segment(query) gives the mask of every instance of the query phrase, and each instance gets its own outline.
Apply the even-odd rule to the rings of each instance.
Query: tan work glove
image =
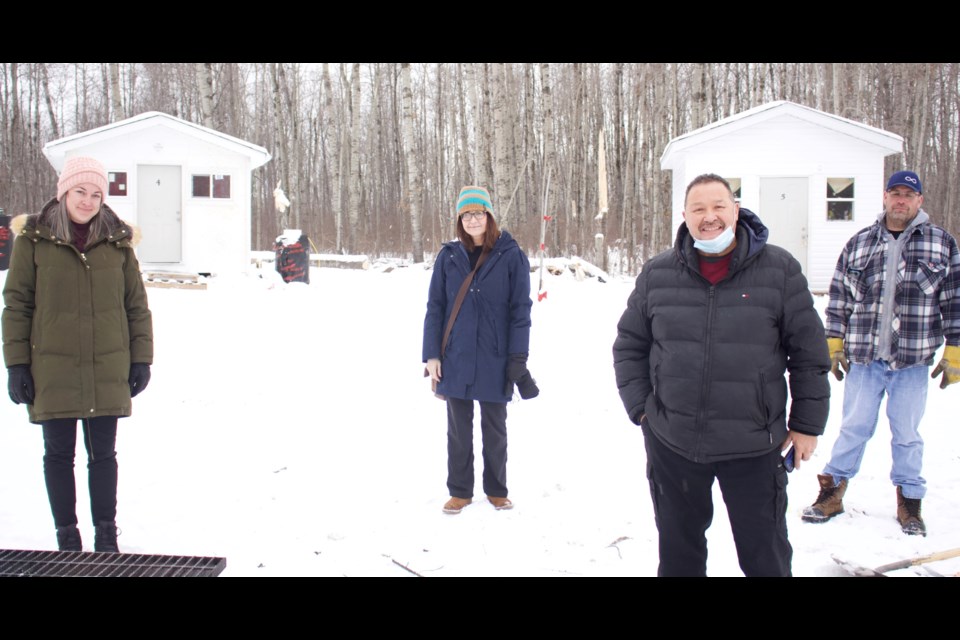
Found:
[[[850,367],[844,352],[844,342],[842,338],[827,338],[827,342],[831,360],[831,371],[835,376],[838,381],[842,381],[844,377],[844,373],[849,373]]]
[[[941,390],[945,388],[950,384],[960,381],[960,347],[947,345],[944,349],[944,352],[941,360],[931,374],[931,378],[936,378],[939,374],[943,373],[940,385]]]

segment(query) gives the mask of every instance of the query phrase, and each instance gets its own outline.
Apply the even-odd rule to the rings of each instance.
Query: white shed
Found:
[[[674,233],[682,222],[686,185],[697,175],[714,172],[729,180],[742,206],[757,213],[770,230],[770,242],[788,249],[801,263],[813,291],[827,291],[841,248],[855,232],[875,221],[882,208],[885,157],[902,152],[903,140],[899,135],[790,102],[776,101],[737,114],[670,140],[661,157],[661,168],[673,170],[672,225]]]
[[[122,218],[139,226],[142,232],[138,255],[144,269],[178,270],[207,273],[241,270],[248,265],[251,246],[251,172],[269,161],[271,156],[264,148],[208,128],[160,112],[147,112],[131,118],[49,142],[43,147],[44,154],[59,174],[69,156],[89,156],[98,159],[108,172],[109,188],[104,201]]]

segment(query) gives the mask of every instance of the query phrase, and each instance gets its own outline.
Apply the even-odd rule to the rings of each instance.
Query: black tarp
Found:
[[[11,217],[2,213],[2,209],[0,209],[0,270],[6,270],[9,268],[10,258],[14,238],[11,229],[9,228]]]
[[[309,238],[303,233],[297,242],[289,244],[284,244],[279,237],[274,248],[276,269],[286,283],[301,282],[309,284]]]

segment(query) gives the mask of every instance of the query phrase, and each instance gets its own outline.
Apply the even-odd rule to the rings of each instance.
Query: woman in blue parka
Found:
[[[539,391],[526,366],[531,322],[530,271],[528,258],[508,232],[498,230],[489,194],[483,187],[468,186],[461,189],[457,204],[456,234],[459,240],[444,244],[436,258],[430,286],[424,327],[423,356],[427,372],[436,385],[437,394],[446,397],[448,421],[448,487],[451,497],[442,510],[454,515],[472,502],[474,483],[473,429],[474,401],[480,402],[484,468],[483,488],[489,502],[498,510],[513,508],[506,487],[507,436],[506,431],[506,407],[512,396],[515,383],[523,399],[535,397]],[[479,263],[479,267],[472,280],[442,353],[443,336],[459,290]]]

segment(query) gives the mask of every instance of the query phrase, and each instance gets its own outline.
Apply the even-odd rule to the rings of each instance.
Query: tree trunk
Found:
[[[422,186],[419,156],[414,147],[413,129],[414,125],[414,114],[410,72],[410,63],[401,63],[401,72],[403,115],[403,137],[407,167],[407,202],[410,220],[412,240],[413,261],[419,263],[424,261],[420,213],[420,202]]]
[[[49,79],[47,65],[40,62],[41,78],[42,86],[51,128],[52,139],[58,139],[60,134],[56,116],[54,106],[49,87]]]
[[[551,83],[549,63],[541,63],[540,67],[541,81],[541,93],[543,120],[543,140],[544,158],[543,165],[544,183],[547,176],[551,176],[549,183],[548,192],[545,199],[547,210],[540,212],[542,216],[553,212],[555,201],[556,183],[560,177],[556,169],[556,154],[554,133],[553,110],[554,106]],[[558,223],[554,222],[554,230]]]
[[[125,118],[123,107],[121,84],[120,63],[109,63],[110,79],[110,90],[112,117],[110,121],[115,122]]]
[[[330,79],[329,64],[323,62],[322,73],[322,84],[324,92],[324,130],[322,134],[327,141],[335,140],[334,152],[327,153],[332,174],[329,189],[329,203],[334,224],[335,236],[335,248],[338,253],[343,250],[342,235],[341,179],[341,138],[339,133],[342,128],[338,123],[334,108],[332,84]]]
[[[287,143],[280,75],[280,68],[282,63],[272,63],[270,67],[272,72],[273,90],[274,137],[276,147],[275,160],[279,167],[279,185],[272,185],[281,187],[288,193],[288,197],[291,201],[291,207],[296,207],[299,203],[295,201],[295,195],[290,188],[290,162]],[[284,229],[289,228],[289,209],[283,212],[275,209],[277,228],[273,231],[277,234],[282,233]]]
[[[500,227],[506,229],[510,228],[510,214],[508,204],[510,194],[508,160],[508,148],[506,131],[505,102],[506,98],[505,77],[505,65],[501,63],[493,63],[493,107],[496,157],[495,174],[495,183],[493,199],[499,208],[498,223]]]
[[[469,91],[468,73],[466,69],[469,65],[458,63],[457,67],[458,71],[457,77],[460,141],[461,150],[460,159],[461,164],[460,173],[457,177],[456,188],[464,186],[469,182],[474,182],[475,178],[471,160],[473,155],[470,148],[468,134],[470,127],[467,119],[466,96]],[[471,100],[471,110],[473,105]]]
[[[349,230],[349,249],[354,252],[359,245],[359,228],[361,187],[360,164],[360,140],[361,108],[360,63],[353,63],[350,81],[351,94],[350,107],[351,118],[350,139],[350,176],[348,212]]]
[[[201,120],[203,125],[208,128],[214,129],[213,110],[213,78],[212,63],[196,63],[197,84],[199,89],[200,99]]]

